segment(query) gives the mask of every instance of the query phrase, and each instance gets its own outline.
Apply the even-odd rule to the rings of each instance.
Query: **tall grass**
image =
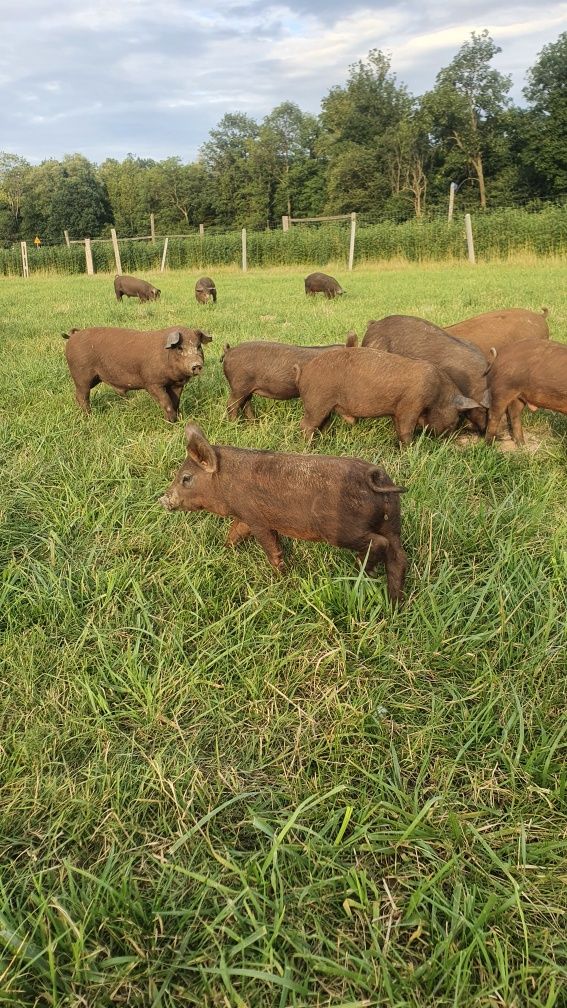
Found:
[[[410,262],[454,260],[465,259],[467,254],[462,217],[456,218],[449,227],[444,216],[433,219],[411,220],[401,223],[387,221],[377,224],[358,226],[356,242],[356,262],[396,259],[404,259]],[[564,255],[567,250],[567,207],[550,206],[536,214],[517,209],[499,210],[473,216],[473,228],[477,255],[484,259],[506,257],[520,252],[544,256]],[[349,224],[329,226],[296,225],[287,233],[280,231],[248,232],[248,261],[251,266],[310,264],[323,266],[330,262],[347,262],[349,246]],[[206,232],[204,237],[169,238],[167,264],[170,269],[203,268],[241,263],[241,231],[222,234]],[[28,249],[29,272],[85,273],[84,246],[75,244],[68,248],[64,245]],[[133,272],[158,268],[163,254],[163,240],[145,242],[124,240],[119,243],[123,272]],[[115,268],[113,249],[110,241],[95,241],[92,246],[95,272],[113,272]],[[21,273],[20,247],[0,250],[0,274],[17,275]]]
[[[277,578],[253,541],[232,552],[222,547],[227,522],[209,514],[166,514],[156,503],[184,455],[182,428],[166,426],[155,403],[143,391],[122,399],[102,385],[93,392],[93,414],[85,419],[74,405],[59,332],[91,323],[153,328],[186,321],[212,333],[204,373],[187,386],[181,407],[217,442],[305,452],[299,430],[300,404],[257,400],[254,425],[226,421],[227,389],[218,359],[222,343],[257,338],[309,343],[334,341],[372,316],[405,311],[445,324],[499,306],[549,307],[552,336],[567,340],[567,299],[559,265],[361,270],[351,276],[347,296],[335,302],[304,298],[301,270],[213,271],[220,297],[216,306],[197,306],[192,290],[196,273],[172,272],[161,277],[162,299],[158,304],[116,303],[108,276],[2,280],[0,535],[0,749],[0,993],[4,1005],[294,1008],[363,1006],[563,1008],[566,999],[565,670],[566,553],[565,464],[567,418],[546,412],[529,416],[525,428],[539,450],[506,455],[492,448],[421,437],[400,453],[390,420],[365,421],[351,429],[336,418],[310,451],[353,455],[380,463],[409,489],[403,500],[403,539],[410,559],[406,603],[393,611],[382,578],[360,575],[353,555],[322,544],[285,542],[288,575]]]

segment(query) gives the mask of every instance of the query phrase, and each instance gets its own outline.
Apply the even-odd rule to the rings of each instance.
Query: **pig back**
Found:
[[[499,348],[511,342],[517,342],[529,339],[549,339],[549,330],[547,320],[548,311],[536,312],[524,309],[504,309],[504,310],[488,312],[462,321],[451,326],[445,327],[445,331],[458,339],[467,340],[479,348],[490,362],[492,358],[492,348]]]
[[[452,380],[462,394],[479,402],[486,396],[488,363],[483,353],[471,343],[454,337],[427,320],[410,316],[390,316],[378,321],[370,321],[362,343],[362,347],[373,347],[409,358],[425,360],[444,371]]]
[[[372,480],[378,478],[381,485],[396,487],[385,471],[360,459],[273,452],[262,452],[217,445],[219,486],[231,513],[251,526],[267,527],[294,538],[322,541],[347,548],[357,546],[360,536],[379,527],[387,507],[389,530],[398,536],[400,531],[400,506],[399,493],[384,494],[373,489]]]

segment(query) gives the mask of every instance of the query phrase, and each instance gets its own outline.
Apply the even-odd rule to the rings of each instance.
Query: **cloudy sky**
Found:
[[[193,159],[211,127],[228,111],[242,111],[260,119],[285,98],[296,102],[306,111],[317,112],[328,87],[345,81],[348,65],[376,47],[391,54],[393,71],[416,95],[432,86],[438,69],[447,64],[472,30],[488,29],[502,51],[495,65],[513,77],[513,98],[521,103],[526,69],[532,65],[542,47],[567,29],[567,2],[524,0],[451,0],[405,0],[396,4],[388,0],[288,0],[272,3],[266,0],[123,0],[0,0],[0,148],[23,156],[34,162],[78,151],[97,163],[109,156],[121,159],[129,152],[141,157]]]

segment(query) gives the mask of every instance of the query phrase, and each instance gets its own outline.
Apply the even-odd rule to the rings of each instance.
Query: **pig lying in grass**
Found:
[[[279,534],[303,540],[322,541],[354,551],[371,572],[380,561],[385,564],[389,597],[395,602],[401,598],[407,563],[406,555],[401,545],[400,487],[395,485],[382,468],[355,458],[294,454],[244,449],[223,445],[211,445],[197,424],[188,423],[185,429],[187,456],[160,502],[166,510],[207,511],[232,519],[226,543],[233,546],[251,535],[260,543],[271,565],[280,572],[285,571]]]

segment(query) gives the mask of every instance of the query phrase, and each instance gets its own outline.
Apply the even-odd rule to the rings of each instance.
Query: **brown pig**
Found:
[[[381,467],[350,457],[316,456],[244,449],[223,445],[211,445],[199,427],[189,422],[185,429],[187,456],[160,502],[168,510],[207,511],[233,519],[225,542],[233,546],[249,536],[256,537],[274,568],[283,573],[284,565],[279,534],[302,540],[321,541],[355,551],[370,572],[380,562],[385,562],[388,592],[392,601],[400,600],[408,560],[401,544],[400,487],[396,486]]]
[[[195,287],[195,294],[197,302],[201,304],[205,304],[212,300],[215,304],[217,299],[217,293],[214,281],[209,277],[204,276],[197,280]]]
[[[117,275],[114,281],[114,288],[117,300],[121,301],[123,296],[132,297],[138,297],[141,302],[145,302],[159,299],[161,291],[142,279],[126,275]]]
[[[337,347],[338,345],[307,347],[271,342],[254,341],[240,344],[232,348],[227,343],[223,352],[223,367],[225,376],[230,386],[231,392],[227,405],[227,412],[230,419],[235,420],[241,410],[247,419],[254,420],[254,415],[250,401],[253,394],[272,399],[285,400],[299,397],[299,393],[294,367],[302,365],[321,353]],[[350,331],[347,335],[345,345],[350,347],[356,346],[357,338],[355,331]]]
[[[541,313],[523,309],[507,309],[485,313],[446,327],[445,331],[456,338],[466,340],[475,345],[482,351],[489,362],[493,359],[493,348],[497,351],[503,346],[512,342],[518,342],[528,339],[549,339],[549,330],[547,322],[548,308],[543,308]]]
[[[86,413],[90,412],[90,390],[103,381],[120,394],[137,389],[145,389],[161,407],[167,420],[172,422],[177,419],[179,402],[183,388],[189,379],[200,372],[203,366],[202,344],[210,342],[212,338],[200,330],[181,327],[171,327],[156,331],[142,331],[114,328],[89,328],[62,335],[68,340],[65,349],[68,366],[75,385],[75,400]]]
[[[567,414],[567,345],[552,341],[545,342],[540,339],[532,339],[509,344],[499,350],[489,373],[491,396],[491,406],[485,440],[493,442],[503,415],[507,409],[515,443],[519,446],[524,443],[521,414],[525,404],[533,409],[539,407]]]
[[[416,425],[427,426],[436,434],[449,433],[455,429],[459,420],[460,411],[478,408],[477,402],[462,395],[447,374],[427,361],[411,359],[394,354],[367,348],[352,349],[335,349],[305,364],[297,376],[299,391],[304,407],[304,415],[301,426],[307,438],[311,438],[316,430],[321,428],[334,410],[351,424],[358,417],[392,416],[400,444],[409,444]]]
[[[320,272],[316,272],[309,275],[305,278],[305,293],[309,295],[313,295],[317,293],[324,293],[329,300],[345,293],[336,279],[329,275]]]
[[[362,343],[363,347],[371,347],[410,358],[425,360],[446,372],[464,397],[476,400],[477,408],[469,411],[468,419],[483,434],[486,427],[489,398],[486,375],[489,365],[482,352],[472,344],[449,335],[442,329],[427,320],[412,316],[392,315],[378,321],[370,320]]]

